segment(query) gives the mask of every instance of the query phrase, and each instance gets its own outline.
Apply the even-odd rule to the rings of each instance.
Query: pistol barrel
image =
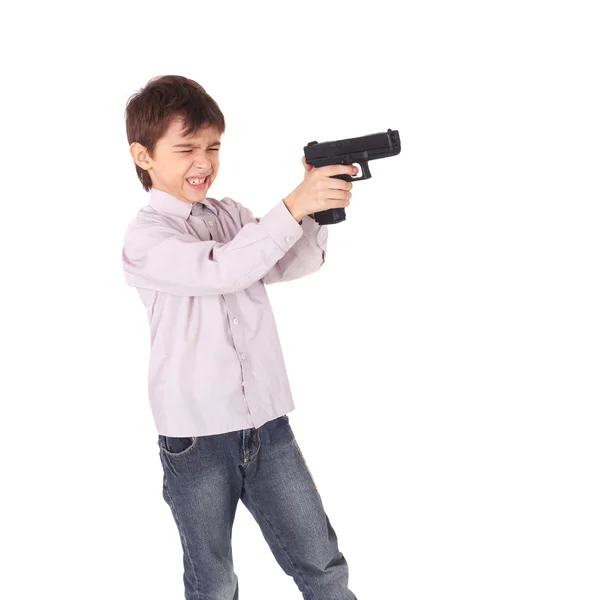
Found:
[[[349,164],[360,161],[389,157],[401,153],[400,140],[398,130],[387,129],[387,131],[358,137],[324,142],[319,143],[315,141],[309,143],[304,149],[306,160],[310,163],[338,159],[334,162]]]

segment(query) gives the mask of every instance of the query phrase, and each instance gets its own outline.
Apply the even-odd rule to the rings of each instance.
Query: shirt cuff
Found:
[[[299,223],[292,215],[282,200],[275,205],[270,211],[261,218],[260,225],[266,228],[269,235],[285,253],[303,236],[304,232],[303,228]]]

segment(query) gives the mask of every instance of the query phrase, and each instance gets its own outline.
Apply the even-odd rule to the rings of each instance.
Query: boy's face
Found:
[[[214,127],[204,128],[188,138],[183,137],[183,120],[174,118],[166,132],[157,142],[154,153],[154,158],[150,157],[145,147],[137,142],[130,144],[130,153],[137,165],[148,171],[154,188],[166,192],[183,201],[193,203],[204,200],[208,190],[216,178],[219,167],[219,152],[221,135]],[[203,187],[193,185],[189,180],[206,178]]]

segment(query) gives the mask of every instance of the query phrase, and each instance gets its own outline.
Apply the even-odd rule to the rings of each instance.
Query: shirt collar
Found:
[[[203,204],[214,213],[214,209],[207,199],[204,200],[199,203],[192,203],[186,202],[168,193],[153,187],[150,189],[150,198],[149,205],[154,209],[160,212],[167,213],[176,216],[185,220],[188,218],[192,211],[194,204]]]

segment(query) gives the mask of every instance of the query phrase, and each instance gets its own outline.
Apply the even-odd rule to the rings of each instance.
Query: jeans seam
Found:
[[[293,570],[304,585],[306,590],[304,593],[309,594],[309,596],[305,596],[306,600],[314,599],[314,594],[309,588],[304,578],[284,546],[268,519],[263,514],[259,508],[254,502],[248,494],[247,498],[261,518],[262,518],[285,555]]]
[[[195,580],[195,585],[194,583],[195,590],[198,600],[200,600],[200,593],[198,590],[198,577],[196,571],[194,562],[191,555],[183,527],[182,528],[181,522],[177,513],[176,507],[172,497],[169,491],[167,483],[165,477],[165,490],[170,500],[176,522],[181,535],[185,551],[187,554],[189,561],[191,565]]]

